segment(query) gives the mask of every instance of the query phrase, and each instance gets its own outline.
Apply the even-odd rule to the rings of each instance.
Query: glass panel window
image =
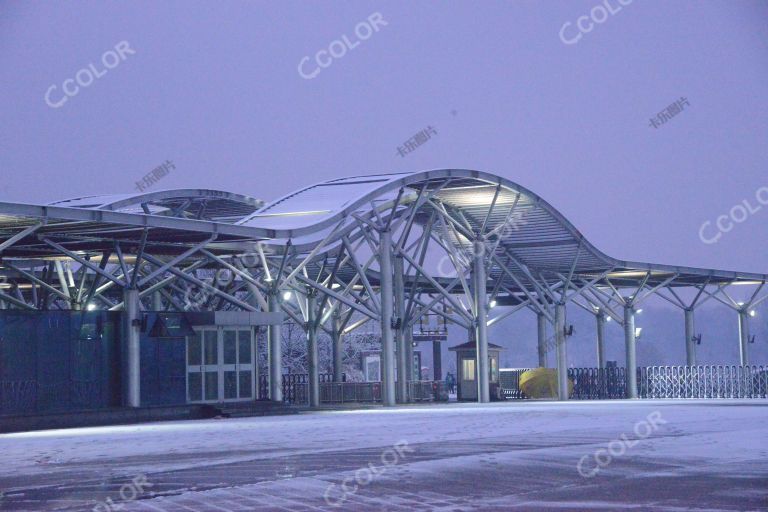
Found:
[[[196,333],[188,338],[187,353],[187,357],[188,365],[192,366],[196,366],[201,364],[201,338],[199,332],[194,332]]]
[[[498,359],[495,357],[489,357],[490,378],[490,382],[497,382],[499,373],[498,370]]]
[[[223,351],[223,364],[237,364],[237,356],[236,352],[237,348],[236,341],[236,331],[230,330],[224,330],[224,335],[223,344],[224,342]]]
[[[253,361],[251,354],[251,332],[246,330],[238,330],[239,358],[239,364],[251,364]]]
[[[252,371],[240,371],[239,374],[240,398],[250,398],[252,393]]]
[[[371,382],[378,382],[380,379],[380,358],[377,356],[366,356],[365,371],[365,377],[366,381]]]
[[[204,365],[211,365],[218,364],[217,331],[211,330],[206,330],[204,333]]]
[[[205,372],[205,400],[218,400],[218,371],[214,372]]]
[[[475,381],[475,359],[462,359],[462,376],[463,380],[468,381]]]
[[[224,371],[224,399],[237,399],[237,372],[233,371]]]
[[[202,400],[202,374],[199,372],[189,372],[188,375],[188,401],[198,401]]]

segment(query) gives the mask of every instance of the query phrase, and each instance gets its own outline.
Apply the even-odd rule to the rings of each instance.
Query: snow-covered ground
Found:
[[[768,401],[709,401],[522,402],[484,405],[454,404],[327,412],[284,416],[159,423],[113,427],[100,427],[0,435],[0,510],[244,511],[249,510],[527,510],[768,510]]]

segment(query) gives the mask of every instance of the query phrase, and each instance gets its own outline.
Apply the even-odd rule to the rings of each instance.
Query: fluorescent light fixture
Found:
[[[290,291],[284,291],[282,297],[284,301],[286,301],[290,300],[292,296],[292,292]]]
[[[607,316],[606,318],[606,322],[608,322],[612,321],[612,317],[611,316]]]
[[[754,317],[756,316],[756,310],[750,310],[749,312],[749,316]]]
[[[497,303],[497,301],[495,300],[491,300],[489,304],[490,308],[492,308],[496,307]]]
[[[635,330],[635,338],[640,338],[643,329],[641,328],[643,327],[636,327]]]
[[[641,308],[639,309],[637,309],[636,312],[637,314],[641,314],[643,311],[643,309]]]
[[[96,305],[92,303],[88,303],[86,306],[86,308],[88,311],[92,311],[96,309]]]

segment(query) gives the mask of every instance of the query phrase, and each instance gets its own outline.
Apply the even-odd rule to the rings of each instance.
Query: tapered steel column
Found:
[[[127,398],[126,402],[129,407],[140,407],[140,340],[141,318],[139,290],[127,288],[123,291],[124,311],[124,316],[126,339],[127,379]]]
[[[537,315],[537,329],[538,339],[537,343],[538,355],[538,367],[547,368],[547,339],[546,332],[547,320],[545,315],[539,312]]]
[[[406,365],[407,371],[407,381],[420,380],[415,378],[414,359],[413,334],[412,327],[409,325],[405,327],[405,339],[407,355],[407,361]]]
[[[749,315],[747,309],[741,309],[739,312],[739,342],[740,364],[743,366],[749,364],[749,360],[748,347],[750,334],[749,321]]]
[[[625,343],[626,365],[626,378],[627,398],[637,398],[637,374],[636,351],[635,318],[635,311],[633,305],[626,305],[624,308],[624,325]]]
[[[342,382],[343,378],[343,339],[341,329],[341,318],[336,309],[332,315],[332,327],[331,331],[333,359],[333,368],[334,382]]]
[[[692,366],[696,365],[696,344],[694,338],[695,334],[694,313],[694,309],[684,309],[685,327],[686,349],[686,363],[688,366]]]
[[[605,335],[606,316],[604,312],[600,311],[596,315],[597,354],[597,364],[598,368],[606,368],[606,358]]]
[[[381,354],[382,404],[386,406],[395,406],[395,364],[394,341],[392,325],[393,311],[392,254],[391,231],[383,230],[380,234],[379,261],[380,265],[380,287],[382,350]]]
[[[320,403],[320,387],[318,357],[317,334],[316,317],[317,319],[317,291],[310,287],[307,291],[307,349],[309,405],[311,407],[319,407]]]
[[[476,310],[475,327],[477,380],[478,386],[478,403],[490,403],[488,346],[487,331],[487,311],[486,270],[484,261],[485,245],[481,240],[475,240],[473,244],[473,263],[472,270],[474,302]]]
[[[282,358],[281,335],[281,325],[268,325],[268,347],[269,369],[269,398],[273,401],[282,402],[283,398],[282,381]],[[270,312],[280,312],[279,298],[276,291],[268,293],[268,304]]]
[[[554,327],[555,331],[556,357],[557,366],[558,400],[568,400],[569,396],[567,357],[565,333],[565,322],[566,308],[564,303],[558,303],[555,307],[555,323]]]
[[[405,340],[405,311],[404,270],[403,257],[398,255],[394,257],[393,266],[394,276],[394,315],[398,320],[398,327],[394,332],[397,355],[397,380],[398,394],[401,403],[407,403],[409,400],[408,394],[407,373],[407,350]]]

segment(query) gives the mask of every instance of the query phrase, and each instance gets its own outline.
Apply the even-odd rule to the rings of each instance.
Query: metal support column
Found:
[[[414,357],[413,334],[411,326],[407,326],[404,334],[407,353],[407,381],[420,380],[417,378],[415,378]]]
[[[316,290],[308,287],[307,294],[307,351],[309,407],[319,407],[320,403],[320,387],[318,357],[317,334],[316,318],[317,316],[317,294]]]
[[[684,310],[685,326],[686,350],[686,363],[688,366],[692,366],[696,365],[696,343],[694,339],[695,333],[694,310],[688,308]]]
[[[433,367],[433,380],[438,381],[442,381],[442,357],[441,352],[442,348],[441,343],[442,342],[433,340],[432,343]]]
[[[335,311],[332,315],[331,324],[332,351],[333,353],[333,368],[334,382],[342,382],[343,378],[343,341],[341,325],[341,317],[339,313]]]
[[[162,296],[161,292],[158,290],[152,293],[152,305],[153,311],[162,311],[163,309]]]
[[[123,295],[124,307],[124,317],[126,337],[127,375],[127,405],[130,407],[140,407],[140,341],[141,317],[139,291],[138,289],[124,289]]]
[[[749,360],[748,347],[750,334],[748,309],[743,308],[738,311],[739,317],[739,344],[740,364],[744,366],[749,364]]]
[[[392,252],[391,232],[383,229],[380,233],[379,259],[380,267],[380,295],[381,333],[382,337],[381,344],[381,353],[382,405],[387,406],[395,406],[395,363],[394,342],[392,324],[393,313]]]
[[[282,402],[283,398],[282,383],[282,363],[281,340],[281,325],[268,325],[268,347],[269,369],[269,398],[273,401]],[[280,312],[279,298],[276,291],[268,293],[268,304],[270,312]]]
[[[637,398],[637,374],[636,351],[635,318],[635,311],[633,305],[627,304],[624,308],[624,325],[625,343],[626,365],[626,378],[627,398]]]
[[[597,364],[598,368],[606,368],[606,356],[605,337],[606,315],[603,311],[599,311],[596,316],[597,357]]]
[[[474,301],[476,312],[475,321],[476,359],[478,391],[478,402],[487,404],[490,400],[489,377],[488,343],[487,334],[487,311],[486,270],[484,261],[485,245],[481,240],[475,240],[473,246],[473,265],[472,270]]]
[[[542,368],[547,368],[547,344],[546,327],[547,323],[546,316],[542,313],[538,312],[537,315],[537,327],[538,341],[537,345],[538,353],[538,366]]]
[[[399,255],[394,257],[393,265],[394,277],[394,315],[398,320],[398,326],[394,333],[397,355],[397,385],[401,403],[407,403],[409,400],[408,394],[407,361],[408,353],[405,341],[405,302],[404,279],[404,270],[403,257]]]
[[[558,391],[558,400],[568,400],[569,396],[569,392],[567,368],[567,357],[565,333],[565,327],[566,305],[558,302],[555,306],[555,321],[554,325],[556,350],[557,373]]]

